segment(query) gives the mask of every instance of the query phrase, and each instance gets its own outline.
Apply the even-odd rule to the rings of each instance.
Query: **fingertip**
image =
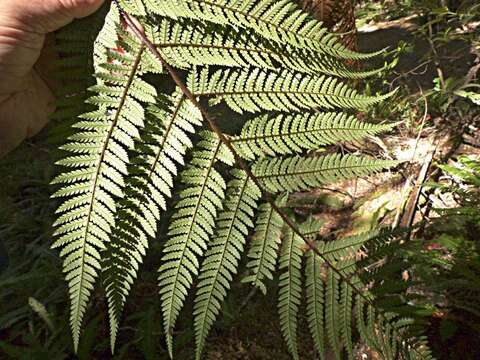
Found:
[[[71,15],[75,18],[80,18],[85,17],[90,15],[100,8],[104,1],[105,0],[58,0],[61,4],[66,10],[71,12]]]
[[[5,2],[6,6],[2,8],[3,2],[0,0],[2,11],[0,11],[0,18],[4,21],[8,21],[10,27],[34,31],[38,33],[47,33],[55,31],[69,23],[76,18],[82,18],[90,15],[100,8],[105,0],[16,0],[14,1],[10,0]]]

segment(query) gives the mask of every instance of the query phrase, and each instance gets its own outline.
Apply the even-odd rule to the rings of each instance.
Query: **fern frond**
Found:
[[[164,97],[158,100],[156,105],[150,106],[147,113],[147,126],[142,137],[142,141],[135,158],[129,169],[130,175],[126,181],[125,192],[125,198],[120,201],[115,224],[104,262],[104,282],[108,300],[111,334],[112,353],[114,346],[120,317],[131,286],[137,275],[139,264],[145,254],[148,243],[148,237],[155,238],[157,231],[157,223],[160,218],[160,210],[166,210],[166,198],[171,196],[171,191],[177,172],[177,165],[183,165],[183,159],[186,150],[192,146],[189,135],[195,132],[194,127],[201,124],[202,118],[198,110],[179,92],[175,92],[170,98]]]
[[[144,46],[130,41],[129,48],[122,57],[123,70],[108,75],[118,80],[119,87],[100,81],[91,89],[100,93],[89,98],[89,102],[98,107],[98,110],[82,115],[83,119],[74,126],[81,131],[72,136],[69,143],[62,148],[76,155],[69,157],[60,163],[71,165],[74,169],[58,176],[52,183],[66,185],[55,193],[56,197],[69,197],[58,209],[59,216],[55,224],[57,228],[55,234],[58,238],[52,247],[62,247],[61,255],[64,259],[63,267],[68,282],[71,304],[70,321],[76,350],[78,345],[82,321],[91,292],[101,266],[101,258],[100,251],[104,250],[115,222],[114,217],[116,210],[115,198],[123,198],[124,177],[127,173],[126,166],[129,162],[128,150],[132,148],[133,139],[138,136],[138,128],[143,127],[143,108],[139,101],[146,103],[154,102],[153,96],[157,91],[138,77]],[[137,97],[137,92],[131,90],[134,83],[145,90],[144,96]]]
[[[330,110],[335,109],[365,109],[391,96],[393,92],[385,95],[373,96],[360,95],[356,90],[343,83],[337,79],[323,75],[308,75],[287,70],[273,71],[267,71],[259,69],[247,70],[219,70],[209,75],[208,69],[204,69],[200,74],[193,70],[189,76],[189,87],[196,96],[203,96],[210,99],[209,104],[213,106],[223,101],[233,110],[240,113],[247,112],[258,112],[264,110],[273,111],[273,110],[290,112],[313,108]]]
[[[360,176],[364,176],[396,165],[399,162],[387,160],[378,160],[368,157],[364,157],[351,155],[329,154],[330,155],[315,157],[307,157],[295,156],[284,158],[261,158],[253,164],[252,170],[257,177],[271,193],[306,190],[320,186],[325,183],[354,178]]]
[[[237,270],[240,258],[243,252],[245,241],[249,228],[253,226],[253,218],[257,203],[261,195],[260,190],[244,172],[235,169],[232,173],[234,179],[229,182],[227,190],[227,197],[224,203],[224,208],[220,213],[217,220],[216,232],[206,254],[200,272],[195,301],[194,312],[196,343],[196,360],[200,359],[206,338],[220,310],[221,304],[224,299]]]
[[[329,261],[333,263],[336,263],[343,260],[354,258],[363,247],[370,242],[384,240],[391,231],[387,229],[382,231],[377,229],[341,238],[337,238],[330,241],[319,241],[317,246],[320,253]]]
[[[129,13],[129,14],[139,16],[144,16],[148,13],[146,13],[146,9],[142,1],[143,0],[119,0],[119,3],[122,8],[123,9]]]
[[[360,54],[346,49],[333,35],[328,33],[321,23],[311,18],[307,13],[302,11],[292,0],[262,0],[258,1],[250,0],[222,0],[218,1],[206,0],[144,0],[148,9],[154,13],[174,19],[181,18],[193,19],[252,30],[264,37],[279,43],[286,43],[296,48],[313,50],[340,58],[357,60],[369,58],[378,55],[378,53],[368,54]]]
[[[362,340],[380,353],[388,358],[396,359],[401,345],[400,327],[405,326],[405,321],[398,321],[390,313],[377,313],[373,306],[373,298],[355,273],[362,267],[358,266],[358,251],[375,239],[385,239],[391,231],[387,230],[375,230],[368,232],[331,241],[322,241],[318,243],[317,248],[318,254],[312,250],[307,251],[306,256],[307,264],[306,268],[307,290],[307,317],[310,330],[320,356],[324,359],[325,345],[326,338],[336,358],[341,359],[345,350],[349,359],[353,359],[353,338],[352,330],[355,321]],[[362,307],[368,309],[366,314],[357,307]],[[356,308],[356,316],[352,315]]]
[[[274,70],[279,68],[283,68],[311,74],[323,74],[345,78],[356,79],[369,77],[378,73],[382,69],[377,69],[366,71],[354,71],[348,68],[340,61],[327,55],[319,56],[311,56],[297,49],[274,44],[247,30],[209,24],[202,22],[180,19],[174,20],[162,17],[155,26],[159,29],[152,32],[152,41],[168,63],[175,67],[187,69],[193,66],[208,66],[213,65],[231,67],[254,67]]]
[[[279,287],[278,310],[280,321],[281,331],[288,348],[294,359],[299,360],[297,332],[298,322],[298,312],[301,301],[302,287],[301,271],[302,263],[302,252],[303,240],[288,227],[283,241],[279,263],[279,269],[281,273],[279,279]]]
[[[329,112],[325,113],[315,113],[279,115],[273,118],[267,115],[262,115],[248,121],[242,129],[241,135],[233,137],[231,141],[242,156],[248,159],[253,159],[257,157],[283,155],[299,153],[305,150],[318,150],[322,145],[335,144],[341,141],[352,141],[375,135],[393,128],[396,124],[386,124],[382,125],[372,124],[360,121],[354,116],[343,113]]]
[[[267,289],[264,283],[266,279],[272,280],[277,260],[278,252],[281,241],[281,235],[284,223],[281,217],[269,203],[265,203],[259,206],[258,216],[254,226],[255,232],[251,240],[251,246],[248,255],[249,261],[246,267],[250,269],[251,274],[242,279],[242,282],[249,283],[258,288],[266,295]],[[287,197],[281,196],[277,200],[278,206],[283,206]]]
[[[317,21],[312,19],[290,0],[115,0],[93,49],[93,67],[96,73],[96,84],[90,88],[96,93],[85,102],[95,109],[82,115],[70,140],[63,148],[72,154],[58,163],[70,169],[53,181],[63,185],[54,196],[67,197],[58,209],[56,246],[60,246],[71,299],[71,324],[76,349],[78,344],[82,320],[99,271],[103,272],[110,317],[112,351],[115,344],[121,313],[151,238],[157,237],[159,219],[173,190],[179,167],[185,164],[175,195],[176,204],[171,218],[159,268],[158,282],[163,323],[169,355],[173,356],[173,332],[195,277],[199,275],[194,302],[194,320],[197,360],[201,357],[207,338],[237,271],[250,227],[255,229],[247,267],[251,273],[244,279],[266,293],[266,280],[273,278],[280,246],[280,270],[278,309],[282,334],[293,357],[299,359],[297,332],[302,293],[302,258],[306,251],[307,305],[308,325],[322,358],[327,341],[338,359],[346,354],[353,356],[353,325],[357,326],[361,340],[387,358],[397,358],[418,345],[406,341],[411,324],[396,313],[385,312],[360,274],[359,250],[371,243],[367,235],[329,241],[316,241],[322,223],[311,218],[298,227],[291,214],[282,207],[289,192],[307,190],[335,181],[369,174],[393,166],[397,162],[350,155],[304,154],[325,145],[360,139],[390,129],[390,125],[365,124],[346,113],[350,110],[366,109],[392,95],[366,96],[340,80],[365,77],[379,71],[356,72],[347,68],[344,59],[364,59],[376,54],[358,54],[347,49]],[[224,134],[207,107],[223,103],[236,112],[263,113],[248,121],[241,132]],[[202,126],[202,114],[210,130],[193,137],[195,125]],[[169,95],[157,95],[156,90],[146,82],[147,77]],[[253,220],[261,194],[265,200],[255,224]],[[163,83],[165,70],[175,85]]]
[[[225,196],[226,185],[222,176],[214,167],[217,162],[221,161],[229,165],[233,163],[232,154],[223,146],[215,134],[206,131],[201,134],[202,139],[197,146],[198,150],[193,153],[193,158],[188,167],[181,173],[181,179],[186,188],[180,192],[180,198],[175,207],[175,213],[172,217],[168,232],[169,239],[163,251],[162,264],[159,270],[159,283],[165,331],[169,350],[171,357],[173,350],[172,332],[178,316],[183,305],[189,289],[193,282],[193,276],[197,275],[199,267],[198,257],[202,256],[214,231],[218,211],[222,208],[222,202]]]
[[[306,279],[307,319],[310,332],[314,341],[317,352],[322,360],[325,360],[325,338],[324,329],[325,325],[323,316],[325,303],[324,294],[324,283],[321,279],[325,277],[325,270],[322,266],[324,261],[312,251],[306,251],[306,268],[305,266]]]

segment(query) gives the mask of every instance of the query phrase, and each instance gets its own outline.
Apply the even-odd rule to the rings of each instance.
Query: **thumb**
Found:
[[[104,0],[10,0],[0,0],[0,7],[2,7],[2,13],[1,17],[10,19],[17,22],[17,27],[22,26],[25,30],[37,33],[44,34],[57,30],[71,22],[76,18],[86,17],[94,12],[100,7]]]

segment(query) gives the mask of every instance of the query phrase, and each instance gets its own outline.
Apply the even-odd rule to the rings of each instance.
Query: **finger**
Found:
[[[96,11],[102,4],[104,0],[17,0],[13,1],[9,0],[0,0],[0,8],[2,8],[2,18],[9,19],[14,27],[37,33],[44,34],[57,30],[71,22],[76,18],[86,17]]]
[[[53,112],[54,108],[53,104],[55,99],[53,95],[43,81],[33,72],[28,78],[28,89],[24,91],[12,95],[0,104],[0,158],[1,158],[20,144],[23,140],[36,134],[45,126],[48,121],[48,116]]]

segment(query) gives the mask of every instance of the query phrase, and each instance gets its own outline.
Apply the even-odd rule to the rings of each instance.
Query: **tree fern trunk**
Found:
[[[341,34],[345,34],[342,38],[342,42],[349,50],[357,50],[357,30],[355,20],[355,0],[300,0],[302,5],[303,9],[309,12],[318,20],[322,21],[329,30]]]

